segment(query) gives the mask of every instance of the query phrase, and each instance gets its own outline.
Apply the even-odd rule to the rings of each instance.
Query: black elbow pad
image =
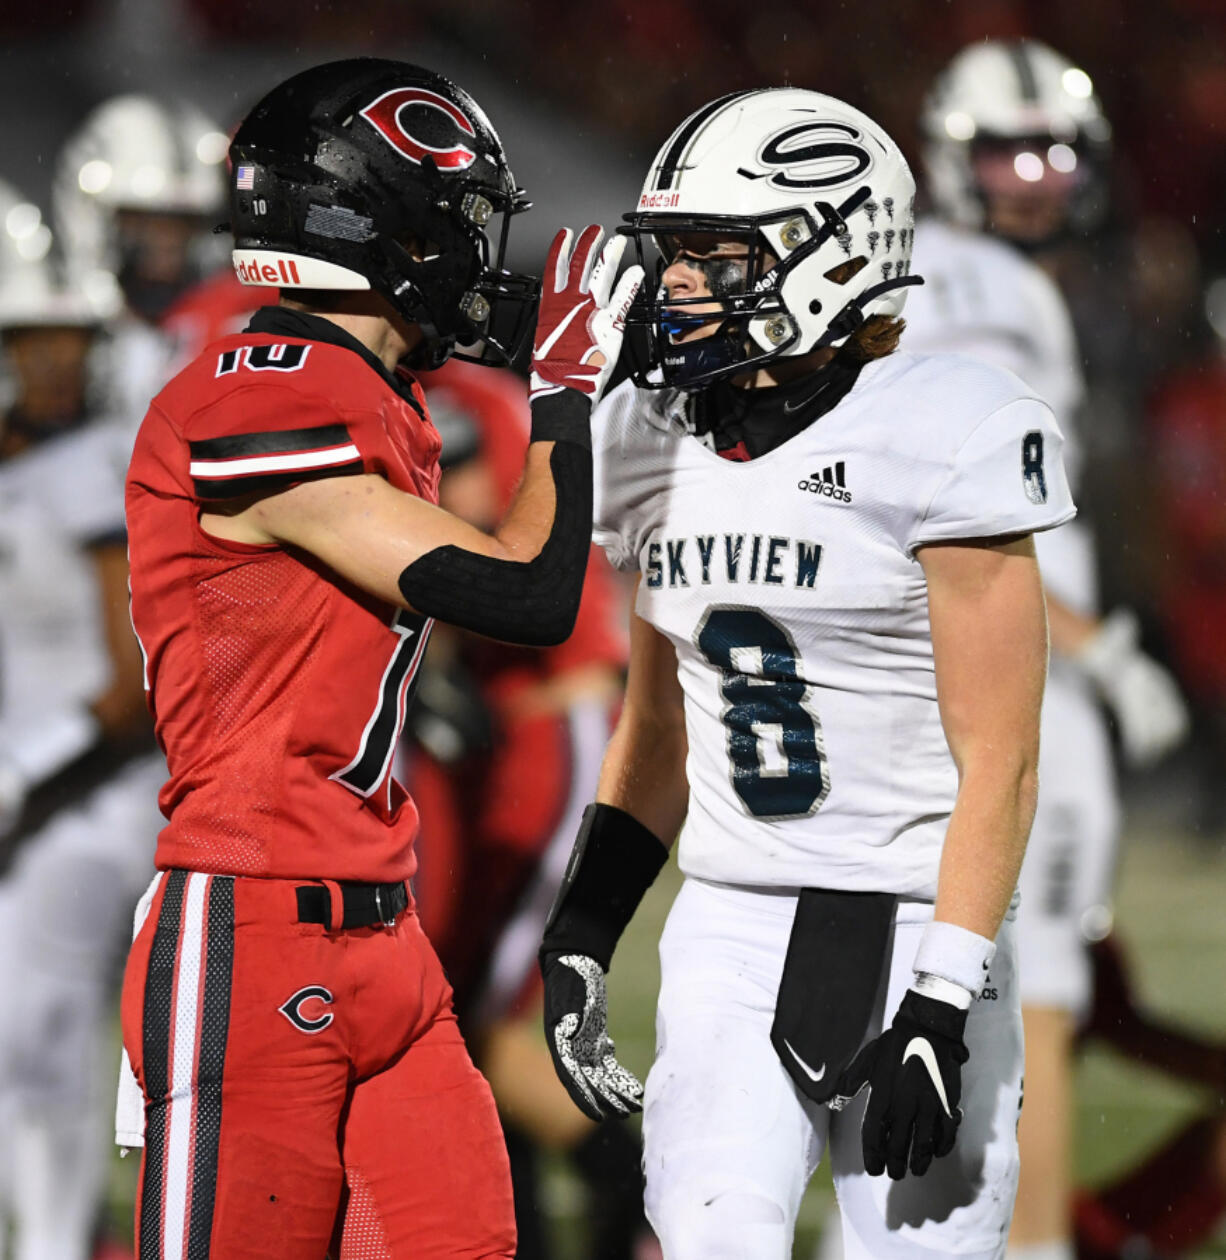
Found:
[[[590,547],[592,512],[592,460],[590,450],[570,441],[557,441],[549,457],[555,492],[554,517],[550,533],[540,553],[530,562],[491,559],[452,545],[436,548],[406,566],[397,583],[408,605],[429,617],[494,639],[527,646],[556,646],[570,635],[577,616]]]

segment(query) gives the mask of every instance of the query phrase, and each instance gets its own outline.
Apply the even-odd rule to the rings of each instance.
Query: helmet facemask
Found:
[[[453,179],[437,192],[432,212],[409,229],[403,224],[380,234],[379,242],[386,266],[371,275],[372,286],[382,293],[402,316],[422,329],[423,340],[414,365],[423,368],[438,367],[448,356],[488,366],[509,365],[521,351],[531,333],[540,284],[534,277],[509,271],[505,266],[511,217],[528,209],[531,203],[509,179],[505,188],[478,181],[457,182]],[[433,165],[428,157],[423,164],[428,170]],[[425,227],[426,239],[417,234]]]
[[[1105,162],[1100,148],[1083,135],[1058,136],[1049,131],[1030,135],[1010,137],[978,135],[970,142],[967,160],[973,195],[980,201],[985,228],[1026,250],[1046,247],[1096,222],[1101,214],[1101,203],[1106,185]]]
[[[149,322],[156,324],[179,297],[206,274],[212,252],[209,234],[213,224],[204,216],[182,211],[152,211],[121,207],[114,212],[116,276],[129,308]]]
[[[870,226],[860,242],[874,256],[884,257],[894,251],[895,239],[911,228],[886,228],[884,219],[894,220],[894,208],[887,214],[871,200],[871,189],[861,186],[837,204],[821,200],[754,217],[679,215],[647,212],[625,216],[629,226],[619,229],[634,238],[640,262],[650,275],[654,253],[655,290],[645,285],[626,319],[632,376],[641,387],[692,389],[760,368],[776,360],[842,343],[865,321],[864,307],[891,290],[922,282],[909,274],[909,259],[881,262],[883,279],[879,284],[847,286],[870,265],[870,253],[856,253],[848,218],[857,213],[883,219],[880,232]],[[744,243],[745,254],[738,270],[716,256],[691,263],[704,273],[710,296],[670,299],[662,278],[676,250],[668,242],[701,234]],[[680,339],[707,324],[712,328],[703,338]]]
[[[638,263],[655,279],[654,285],[644,285],[627,315],[627,336],[632,374],[638,384],[690,388],[753,367],[770,356],[756,353],[749,326],[756,320],[774,319],[781,344],[795,338],[795,331],[785,327],[786,313],[777,295],[778,262],[753,222],[717,217],[679,220],[667,215],[627,215],[630,225],[620,230],[634,240]],[[670,299],[663,274],[680,258],[703,275],[708,294]],[[707,237],[744,249],[729,254],[690,252],[692,240]]]

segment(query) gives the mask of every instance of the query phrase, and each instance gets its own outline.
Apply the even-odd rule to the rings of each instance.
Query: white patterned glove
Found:
[[[548,1045],[559,1078],[579,1109],[592,1120],[628,1115],[642,1109],[643,1084],[616,1060],[614,1044],[607,1033],[607,996],[604,972],[598,961],[581,953],[549,956],[543,966],[545,990],[545,1026]]]
[[[1111,709],[1117,723],[1124,757],[1131,766],[1141,769],[1155,764],[1186,739],[1190,728],[1189,713],[1177,685],[1169,671],[1139,648],[1139,624],[1133,611],[1123,608],[1114,610],[1074,658]]]

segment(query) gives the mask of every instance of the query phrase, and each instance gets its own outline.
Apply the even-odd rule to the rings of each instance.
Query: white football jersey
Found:
[[[674,643],[685,701],[690,802],[678,852],[686,874],[728,883],[892,891],[930,899],[958,780],[938,711],[925,577],[914,552],[922,543],[1042,531],[1075,514],[1062,463],[1062,437],[1049,409],[1010,374],[960,357],[896,354],[865,366],[849,395],[807,429],[759,459],[743,464],[722,459],[687,430],[683,396],[622,385],[602,403],[596,417],[595,535],[617,567],[641,573],[636,612]]]
[[[41,718],[61,708],[88,704],[107,686],[112,668],[89,546],[103,538],[122,542],[125,536],[124,482],[135,436],[154,394],[163,387],[173,363],[174,346],[165,334],[129,313],[112,322],[92,354],[95,417],[80,427],[45,441],[0,465],[0,742],[27,740]]]
[[[153,398],[182,366],[174,343],[163,331],[126,312],[108,328],[103,350],[103,394],[98,407],[129,430],[128,439],[131,446]]]
[[[41,443],[0,464],[0,744],[23,739],[51,711],[88,703],[107,685],[111,669],[95,571],[87,549],[91,543],[124,538],[123,482],[126,465],[126,446],[116,423],[97,421]]]
[[[910,353],[962,353],[1012,371],[1050,405],[1066,438],[1065,466],[1075,493],[1082,461],[1074,423],[1084,398],[1084,383],[1073,329],[1062,295],[1044,271],[1015,248],[988,235],[926,218],[917,223],[911,270],[925,279],[925,285],[910,289],[905,312],[906,329],[902,344]],[[1036,545],[1046,586],[1062,602],[1086,616],[1098,615],[1097,566],[1093,538],[1088,525],[1079,521],[1037,538]]]

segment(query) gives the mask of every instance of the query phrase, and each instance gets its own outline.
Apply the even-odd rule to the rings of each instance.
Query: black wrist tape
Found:
[[[607,973],[617,943],[645,894],[668,859],[668,848],[648,829],[621,808],[595,802],[586,808],[565,876],[546,925],[540,952],[542,964],[550,954],[580,953],[596,959]]]
[[[556,500],[551,531],[540,553],[531,562],[497,560],[451,545],[435,548],[408,565],[399,576],[398,586],[407,603],[419,613],[496,640],[529,646],[553,646],[564,642],[573,629],[583,588],[591,542],[592,512],[592,463],[590,451],[571,441],[557,442],[549,456]]]
[[[531,402],[530,441],[554,441],[572,443],[591,450],[591,402],[587,395],[575,389],[566,388],[558,391],[540,396]]]

